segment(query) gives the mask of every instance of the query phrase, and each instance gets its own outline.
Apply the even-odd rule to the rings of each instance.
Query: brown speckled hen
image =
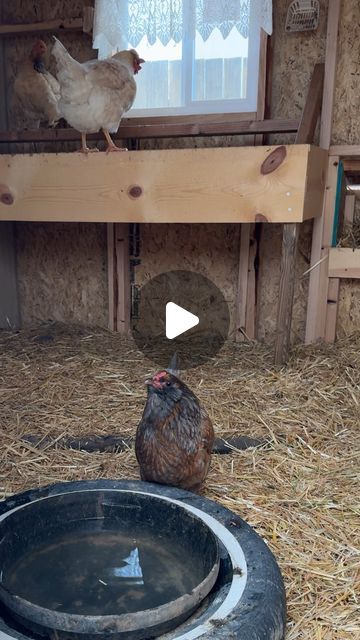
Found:
[[[147,380],[148,395],[142,418],[136,432],[135,450],[142,480],[175,486],[194,491],[199,490],[208,472],[214,437],[214,432],[211,420],[195,395],[181,380],[166,370],[158,372],[152,379]]]

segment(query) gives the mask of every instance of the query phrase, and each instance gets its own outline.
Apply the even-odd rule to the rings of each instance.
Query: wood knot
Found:
[[[257,213],[255,216],[255,222],[268,222],[268,220],[266,216],[260,213]]]
[[[261,174],[265,175],[270,173],[276,170],[281,164],[284,160],[287,154],[286,147],[283,145],[278,147],[269,154],[262,164],[260,170]]]
[[[14,202],[14,196],[6,185],[0,185],[0,200],[3,204],[8,205],[12,205]]]
[[[128,189],[128,194],[131,198],[135,199],[139,198],[142,194],[143,192],[142,188],[138,185],[131,185]]]

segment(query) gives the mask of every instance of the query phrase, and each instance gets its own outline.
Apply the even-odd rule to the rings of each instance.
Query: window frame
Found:
[[[250,120],[254,119],[259,109],[259,87],[263,80],[260,76],[261,59],[263,54],[261,49],[263,40],[261,33],[265,33],[255,22],[254,12],[250,10],[249,41],[249,47],[247,77],[247,97],[242,99],[235,99],[211,101],[186,100],[192,92],[191,82],[192,78],[192,69],[194,57],[194,35],[185,35],[182,60],[188,71],[182,74],[183,83],[182,88],[182,93],[187,105],[179,107],[152,109],[138,109],[132,108],[129,114],[131,119],[138,120],[159,119],[158,121],[171,118],[175,122],[179,122],[179,119],[211,116],[216,119],[220,116],[226,116],[226,121],[233,121],[235,116],[243,115],[240,120]],[[184,19],[189,9],[189,3],[185,2],[183,7]],[[249,88],[250,78],[257,78],[253,83]],[[190,107],[191,113],[185,113]],[[185,82],[188,77],[190,82]]]

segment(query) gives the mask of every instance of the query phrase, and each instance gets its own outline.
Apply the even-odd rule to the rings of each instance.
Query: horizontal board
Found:
[[[140,151],[107,154],[103,153],[85,155],[76,153],[0,156],[0,220],[135,222],[300,222],[305,218],[320,215],[323,195],[323,185],[318,175],[319,164],[326,160],[326,152],[309,145],[291,145],[282,150],[280,165],[266,173],[260,170],[264,162],[277,147],[249,147]],[[316,181],[309,174],[309,166],[317,166]],[[309,160],[315,155],[316,162]]]
[[[328,273],[329,277],[338,278],[343,278],[360,279],[360,249],[356,249],[336,247],[337,248],[331,248],[329,254],[329,268]]]

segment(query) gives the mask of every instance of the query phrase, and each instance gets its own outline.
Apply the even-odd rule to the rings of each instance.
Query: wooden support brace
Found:
[[[109,322],[109,326],[110,330],[126,333],[130,330],[130,268],[129,245],[129,225],[126,223],[108,223],[107,228],[108,273]]]
[[[324,235],[324,227],[328,224],[324,220],[325,215],[331,215],[331,209],[329,209],[329,199],[327,199],[327,208],[324,204],[322,216],[314,219],[311,256],[311,265],[312,269],[310,273],[305,342],[310,343],[324,337],[325,333],[324,300],[319,300],[324,291],[326,301],[328,284],[326,266],[324,267],[322,260],[324,256],[323,247],[327,244]],[[328,6],[327,37],[326,42],[325,65],[324,88],[322,104],[320,131],[320,146],[325,149],[330,148],[334,101],[336,70],[336,64],[339,18],[341,6],[341,0],[332,0]],[[314,265],[323,265],[320,269]]]
[[[295,283],[296,260],[299,231],[299,225],[295,223],[286,223],[283,228],[282,254],[279,293],[276,342],[275,347],[275,364],[281,364],[287,361],[290,347],[292,313]],[[324,72],[324,65],[318,63],[314,68],[298,132],[296,138],[296,144],[313,141],[316,125],[320,114]]]

